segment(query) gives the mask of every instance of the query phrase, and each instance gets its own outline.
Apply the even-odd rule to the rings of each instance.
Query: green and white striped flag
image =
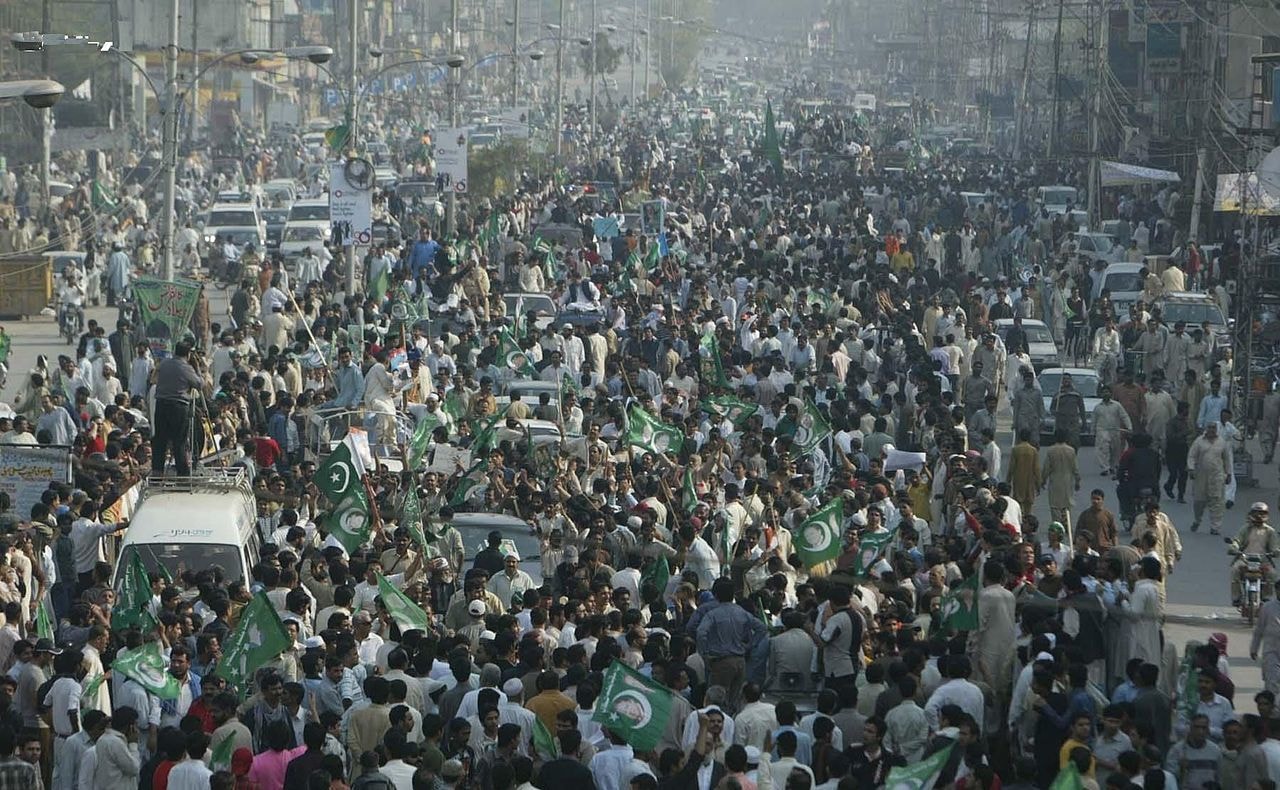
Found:
[[[36,620],[36,629],[38,638],[46,638],[55,642],[55,628],[51,610],[51,605],[47,596],[42,599],[37,611]]]
[[[118,655],[112,663],[111,669],[135,681],[149,692],[162,699],[178,699],[180,692],[180,682],[168,672],[168,663],[165,659],[157,642],[147,642],[143,646],[122,655]]]
[[[628,426],[625,439],[628,444],[659,455],[669,452],[679,453],[683,443],[683,437],[679,429],[662,422],[634,403],[628,410]]]
[[[793,543],[799,556],[809,569],[834,559],[840,554],[842,546],[841,537],[843,518],[843,498],[838,497],[817,510],[802,522],[793,539]]]
[[[378,574],[377,580],[378,592],[384,606],[394,622],[398,625],[402,633],[413,630],[429,630],[430,623],[429,618],[423,609],[403,592],[388,581],[382,574]]]

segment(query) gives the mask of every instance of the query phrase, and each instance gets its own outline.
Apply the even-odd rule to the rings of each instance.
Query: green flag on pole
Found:
[[[605,672],[601,689],[592,719],[621,737],[638,752],[652,750],[661,739],[671,714],[673,691],[642,675],[616,659]]]
[[[116,658],[112,663],[111,669],[135,681],[149,692],[162,699],[178,699],[180,692],[180,682],[168,672],[169,663],[162,654],[159,644],[153,641]]]
[[[970,631],[978,629],[978,595],[980,588],[980,573],[976,571],[957,585],[951,587],[948,593],[941,598],[939,614],[941,628],[956,631]]]
[[[719,344],[714,334],[710,332],[702,336],[699,346],[699,358],[701,369],[701,378],[704,383],[721,388],[729,388],[731,385],[724,371]]]
[[[799,556],[808,569],[834,559],[839,556],[842,547],[841,532],[844,517],[843,510],[843,499],[838,497],[817,510],[802,522],[793,539],[794,545]]]
[[[669,452],[679,453],[683,443],[683,436],[677,428],[666,424],[655,418],[638,405],[633,404],[628,411],[628,426],[625,439],[628,444],[659,455]]]
[[[891,768],[884,786],[892,790],[931,790],[938,779],[952,752],[955,744],[951,744],[925,759],[906,766]]]
[[[536,378],[537,372],[530,361],[527,352],[521,349],[514,336],[508,328],[504,327],[499,332],[499,342],[497,356],[500,361],[520,376],[526,378]]]
[[[687,467],[682,475],[681,494],[681,506],[687,513],[691,513],[699,503],[699,499],[693,477],[692,469]]]
[[[142,627],[147,624],[146,617],[150,615],[151,593],[150,579],[142,560],[136,549],[132,549],[124,573],[117,579],[117,605],[112,609],[111,622],[112,630],[118,632],[131,627]]]
[[[730,395],[706,396],[700,402],[700,407],[709,413],[723,419],[728,419],[736,426],[740,427],[746,423],[748,419],[759,410],[759,406]]]
[[[414,630],[428,631],[430,625],[429,618],[423,609],[403,592],[388,581],[382,574],[378,574],[377,579],[378,591],[383,603],[392,619],[399,627],[402,633]]]
[[[236,739],[234,732],[229,732],[212,750],[209,767],[212,771],[229,770],[234,752]]]
[[[658,243],[656,241],[651,243],[644,257],[643,262],[647,270],[651,273],[655,271],[659,268],[661,261],[661,251]]]
[[[824,441],[832,435],[832,430],[821,413],[811,401],[806,400],[796,425],[796,430],[792,437],[792,442],[797,453],[803,455],[811,453]]]
[[[273,660],[291,646],[291,641],[280,618],[263,591],[259,591],[241,613],[239,621],[225,644],[215,673],[243,691],[255,671],[264,664]]]
[[[540,718],[534,717],[534,723],[532,737],[533,744],[539,757],[544,761],[549,761],[559,756],[558,742],[543,723]]]
[[[871,567],[880,557],[893,540],[896,534],[893,530],[882,532],[863,532],[859,538],[859,550],[851,570],[854,575],[865,575],[869,573]]]
[[[778,176],[782,175],[784,168],[779,139],[776,127],[774,114],[770,101],[767,100],[764,125],[764,139],[763,144],[765,156],[773,166]]]
[[[407,529],[415,542],[423,549],[427,548],[428,541],[425,534],[420,501],[416,485],[410,485],[403,503],[400,521],[401,526]]]
[[[316,485],[333,505],[325,521],[325,527],[341,543],[348,553],[352,553],[367,541],[372,528],[369,502],[362,478],[364,473],[363,464],[348,435],[330,454],[315,474]]]
[[[427,452],[434,430],[442,424],[439,417],[429,412],[422,412],[419,417],[409,444],[408,455],[410,471],[418,472],[421,468],[421,464]]]
[[[665,592],[670,576],[670,567],[666,556],[661,556],[654,559],[642,569],[641,580],[641,589],[647,583],[652,583],[660,595]]]
[[[40,638],[46,638],[55,642],[55,632],[53,619],[51,615],[51,607],[47,595],[41,602],[37,610],[36,623],[37,636]]]

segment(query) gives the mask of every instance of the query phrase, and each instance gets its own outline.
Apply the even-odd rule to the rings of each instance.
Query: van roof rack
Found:
[[[143,493],[163,492],[186,493],[227,491],[233,489],[240,489],[252,495],[252,487],[249,482],[246,469],[241,466],[202,469],[199,474],[174,477],[165,476],[161,477],[153,476],[146,479]]]

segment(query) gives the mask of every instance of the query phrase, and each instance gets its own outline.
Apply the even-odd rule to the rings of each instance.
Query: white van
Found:
[[[1039,186],[1036,192],[1036,202],[1048,210],[1050,215],[1066,213],[1068,206],[1080,206],[1079,192],[1075,187],[1061,185]]]
[[[135,553],[150,573],[163,567],[175,578],[182,572],[203,570],[216,566],[221,567],[226,582],[251,580],[251,569],[259,561],[260,547],[255,499],[252,488],[242,468],[208,470],[195,477],[153,479],[146,482],[137,508],[121,541],[117,555],[113,584],[118,582],[122,568],[127,568]]]

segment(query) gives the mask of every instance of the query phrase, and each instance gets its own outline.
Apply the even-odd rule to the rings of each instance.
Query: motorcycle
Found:
[[[75,343],[84,323],[84,312],[83,307],[76,305],[63,305],[60,310],[59,321],[60,334],[65,340],[68,345]]]
[[[1240,611],[1249,626],[1253,625],[1258,612],[1266,596],[1263,592],[1269,592],[1272,554],[1242,553],[1233,539],[1228,538],[1224,541],[1231,546],[1228,552],[1231,556],[1239,558],[1245,565],[1241,570],[1241,586]]]

